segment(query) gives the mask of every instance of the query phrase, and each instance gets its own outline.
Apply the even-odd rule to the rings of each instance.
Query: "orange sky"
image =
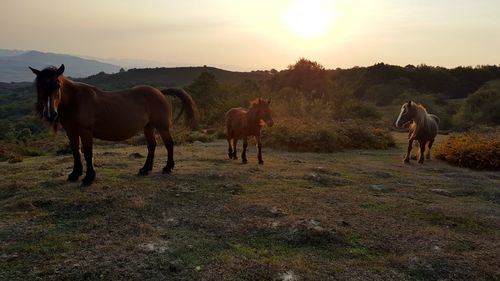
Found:
[[[328,68],[362,66],[382,62],[401,65],[422,63],[451,67],[461,65],[500,64],[500,1],[494,0],[465,1],[461,0],[378,0],[307,0],[200,1],[196,0],[171,1],[157,0],[88,0],[84,1],[58,0],[30,1],[26,0],[1,0],[0,5],[0,48],[9,49],[34,50],[108,58],[128,58],[154,60],[170,65],[211,65],[234,69],[282,69],[302,56],[317,61]]]

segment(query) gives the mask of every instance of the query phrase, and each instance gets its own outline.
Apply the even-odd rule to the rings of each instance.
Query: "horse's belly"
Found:
[[[130,138],[143,130],[148,121],[140,122],[134,121],[136,122],[132,122],[126,123],[125,122],[118,124],[97,124],[94,128],[94,137],[99,139],[113,141],[119,141],[124,140]]]

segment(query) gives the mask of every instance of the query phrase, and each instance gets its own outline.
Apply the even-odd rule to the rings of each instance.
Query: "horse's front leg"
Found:
[[[86,162],[86,174],[81,183],[85,186],[91,185],[95,178],[96,173],[95,172],[93,165],[92,159],[93,155],[93,140],[92,131],[86,131],[81,134],[81,138],[83,150],[84,157]]]
[[[407,152],[404,159],[404,163],[409,163],[410,161],[410,156],[413,144],[413,139],[411,138],[410,137],[408,145]]]
[[[260,135],[257,135],[255,138],[257,143],[258,153],[258,163],[261,165],[265,164],[264,163],[262,157],[262,146],[261,139]]]
[[[420,149],[418,162],[419,164],[423,164],[424,162],[424,155],[425,151],[426,143],[425,141],[421,141],[420,145]]]
[[[426,159],[430,160],[430,152],[434,142],[434,139],[433,139],[429,141],[426,154]]]
[[[245,164],[247,163],[247,159],[246,155],[248,144],[248,138],[246,135],[243,139],[243,150],[241,155],[242,159],[242,163]]]
[[[67,134],[72,152],[74,160],[73,170],[72,171],[68,176],[67,180],[70,181],[77,181],[80,176],[81,176],[83,172],[82,170],[83,170],[79,148],[79,137],[77,133],[71,132],[68,131]]]

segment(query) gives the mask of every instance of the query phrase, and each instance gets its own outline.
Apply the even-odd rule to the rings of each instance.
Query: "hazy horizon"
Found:
[[[162,63],[168,66],[206,65],[230,68],[234,70],[282,69],[303,57],[319,62],[327,68],[349,68],[355,66],[366,66],[381,62],[398,65],[423,64],[449,67],[500,64],[500,1],[484,0],[471,2],[462,0],[420,1],[402,0],[370,1],[366,0],[348,1],[325,1],[319,0],[275,1],[271,3],[261,0],[246,3],[219,0],[199,2],[192,0],[175,3],[157,0],[133,1],[114,0],[102,2],[96,0],[82,1],[65,1],[49,0],[42,2],[3,0],[0,4],[0,32],[2,39],[0,47],[6,49],[29,50],[67,54],[86,57],[151,61]]]

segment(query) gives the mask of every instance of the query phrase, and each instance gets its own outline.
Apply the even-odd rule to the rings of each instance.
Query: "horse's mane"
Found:
[[[266,102],[264,99],[260,98],[257,98],[251,101],[250,102],[250,107],[248,108],[252,109],[257,107],[262,104]]]
[[[36,91],[37,95],[37,100],[36,100],[34,109],[37,116],[42,120],[44,119],[44,105],[40,95],[40,92],[38,86],[38,80],[39,76],[37,76],[33,82],[33,86]],[[57,71],[57,68],[53,66],[49,66],[40,71],[40,76],[44,76],[52,73]],[[58,120],[53,122],[50,122],[50,125],[55,133],[57,133],[59,124]]]
[[[414,106],[416,110],[414,121],[410,127],[416,133],[422,132],[423,131],[430,130],[431,124],[431,122],[438,123],[431,116],[423,105],[415,102],[412,102],[412,106]]]

